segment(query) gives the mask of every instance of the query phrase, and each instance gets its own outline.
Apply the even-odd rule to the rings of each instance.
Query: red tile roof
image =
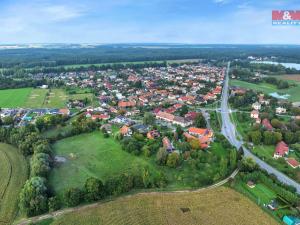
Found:
[[[121,101],[118,103],[118,107],[123,107],[121,108],[129,107],[133,107],[137,104],[136,103],[131,101],[125,102],[126,101]]]
[[[263,118],[262,124],[266,129],[270,131],[274,129],[273,128],[269,120],[270,119],[265,118],[264,120]]]
[[[288,145],[283,141],[282,141],[278,143],[275,150],[275,154],[280,156],[282,157],[286,154],[288,153],[289,149]]]
[[[295,159],[293,158],[289,158],[287,161],[288,164],[294,168],[296,168],[300,166],[299,162]]]

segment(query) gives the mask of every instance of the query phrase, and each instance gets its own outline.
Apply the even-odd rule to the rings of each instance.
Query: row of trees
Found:
[[[154,174],[147,168],[142,168],[140,174],[134,174],[124,173],[118,176],[110,178],[104,183],[99,179],[92,177],[88,178],[86,181],[83,189],[77,188],[71,188],[65,191],[63,198],[66,206],[73,207],[78,205],[84,202],[90,202],[97,201],[103,199],[108,196],[116,196],[130,191],[134,189],[140,188],[144,188],[165,187],[167,183],[167,180],[164,174]]]
[[[24,156],[32,156],[30,160],[30,178],[26,182],[20,194],[20,200],[19,204],[22,212],[29,216],[40,214],[48,210],[48,197],[49,195],[47,187],[47,180],[48,174],[51,168],[51,148],[48,142],[41,137],[38,132],[35,126],[31,125],[27,125],[27,126],[19,128],[0,128],[0,141],[8,143],[18,147]]]

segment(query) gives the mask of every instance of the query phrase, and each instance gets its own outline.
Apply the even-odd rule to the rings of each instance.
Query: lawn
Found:
[[[256,185],[254,188],[251,188],[247,186],[249,192],[256,197],[257,201],[261,204],[269,204],[271,201],[272,200],[277,198],[277,196],[275,192],[274,192],[263,184],[259,184],[261,183],[257,184]]]
[[[68,138],[61,140],[54,144],[53,149],[57,155],[65,157],[68,160],[62,165],[53,169],[50,178],[50,183],[57,192],[63,191],[67,188],[72,187],[84,186],[83,185],[88,177],[96,177],[105,180],[110,177],[128,171],[132,171],[137,172],[142,167],[148,166],[150,169],[155,170],[155,168],[148,162],[142,158],[130,154],[122,150],[120,144],[111,137],[109,138],[104,138],[102,132],[94,132],[92,133],[84,134]]]
[[[300,94],[299,96],[300,90],[300,83],[298,82],[292,82],[297,86],[286,89],[277,89],[277,87],[273,85],[265,83],[256,84],[243,81],[239,80],[230,80],[230,85],[233,86],[238,86],[244,88],[251,89],[256,91],[260,91],[265,93],[268,94],[276,92],[281,95],[284,95],[287,94],[291,96],[287,99],[293,102],[298,101],[300,101]]]
[[[92,208],[85,209],[60,216],[56,219],[43,224],[60,225],[70,224],[77,225],[100,225],[104,224],[115,225],[181,225],[209,224],[212,225],[223,224],[238,225],[242,224],[261,225],[273,225],[278,224],[273,218],[262,210],[254,203],[242,195],[231,189],[224,187],[220,187],[215,189],[201,191],[201,192],[145,194],[139,194],[128,197],[122,197],[110,202],[99,204]]]
[[[2,225],[11,224],[14,220],[17,214],[18,208],[17,203],[18,205],[18,199],[19,193],[27,178],[27,173],[28,169],[26,159],[19,153],[17,149],[11,146],[6,144],[0,143],[0,224]]]

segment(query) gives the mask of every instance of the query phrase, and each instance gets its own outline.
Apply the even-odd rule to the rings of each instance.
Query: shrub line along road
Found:
[[[243,146],[243,142],[241,137],[238,141],[237,135],[238,136],[240,137],[240,135],[237,131],[235,125],[231,122],[230,117],[230,110],[228,106],[229,87],[229,77],[230,63],[229,61],[227,68],[223,89],[221,105],[222,125],[222,132],[223,134],[230,142],[233,145],[238,149],[242,147],[244,152],[244,156],[253,158],[258,165],[263,169],[267,171],[269,174],[273,174],[282,182],[288,185],[295,187],[297,191],[297,193],[300,193],[300,184],[295,181],[271,166],[256,156],[249,150]]]
[[[55,218],[68,213],[80,211],[87,209],[95,208],[104,203],[111,201],[112,200],[105,200],[100,202],[99,202],[82,206],[70,208],[65,209],[57,211],[51,213],[38,216],[22,220],[17,223],[19,225],[26,225],[31,223],[35,223],[46,219]],[[238,173],[240,169],[236,169],[230,176],[223,180],[210,186],[209,186],[194,190],[181,190],[177,191],[161,192],[143,192],[135,194],[128,195],[123,197],[119,197],[116,199],[128,198],[134,195],[147,195],[160,194],[181,193],[195,193],[219,187],[225,184],[231,179],[235,177]]]

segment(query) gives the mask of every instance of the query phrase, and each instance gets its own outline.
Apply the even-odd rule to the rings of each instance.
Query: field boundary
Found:
[[[6,152],[4,150],[3,152],[4,154],[7,159],[7,160],[9,163],[9,177],[8,181],[5,186],[4,190],[0,197],[0,201],[3,198],[10,183],[12,174],[12,165],[10,160]],[[1,205],[1,201],[0,202],[0,207]]]
[[[101,205],[101,204],[116,200],[124,199],[129,198],[133,196],[147,195],[162,194],[166,194],[187,193],[196,193],[212,189],[217,188],[225,184],[231,179],[235,177],[238,173],[240,169],[235,169],[232,174],[223,180],[210,186],[204,187],[198,189],[192,190],[188,190],[168,191],[164,192],[162,191],[140,192],[141,193],[131,194],[111,199],[109,199],[94,203],[86,205],[71,208],[67,208],[62,210],[57,211],[47,214],[22,220],[13,224],[22,225],[26,225],[31,223],[35,223],[46,219],[53,219],[65,214],[73,212],[75,212],[87,209],[95,208]]]

